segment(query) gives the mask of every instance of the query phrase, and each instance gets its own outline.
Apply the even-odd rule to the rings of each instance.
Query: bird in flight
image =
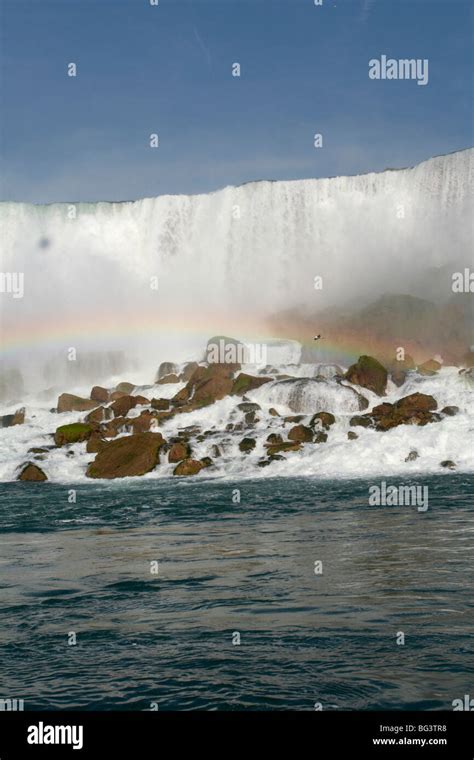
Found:
[[[313,340],[317,340],[321,339],[321,335],[319,334],[313,338],[315,339]]]

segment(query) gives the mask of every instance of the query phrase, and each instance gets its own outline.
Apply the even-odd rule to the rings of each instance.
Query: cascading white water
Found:
[[[413,168],[359,176],[324,179],[249,183],[205,195],[160,197],[120,203],[34,205],[5,202],[0,205],[2,272],[24,272],[24,299],[13,299],[9,293],[1,294],[0,311],[3,336],[7,341],[12,328],[23,330],[21,340],[10,339],[17,361],[37,350],[61,350],[70,345],[90,351],[99,348],[135,350],[145,339],[155,347],[159,331],[171,337],[165,351],[152,353],[155,367],[160,359],[180,359],[180,337],[188,331],[197,333],[196,343],[201,347],[204,339],[224,325],[242,336],[258,329],[262,317],[291,307],[316,308],[360,298],[372,299],[384,291],[408,291],[424,271],[447,264],[468,263],[471,240],[469,220],[473,149],[430,159]],[[322,276],[323,288],[315,291],[314,277]],[[60,335],[52,338],[52,326],[63,325]]]

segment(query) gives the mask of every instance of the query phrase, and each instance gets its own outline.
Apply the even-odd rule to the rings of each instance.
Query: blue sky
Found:
[[[147,0],[0,0],[2,46],[0,56],[1,141],[0,145],[1,199],[38,202],[131,199],[168,193],[198,193],[257,179],[287,179],[360,173],[413,164],[431,156],[472,145],[472,2],[463,0],[324,0],[320,7],[311,0],[160,0],[156,8]],[[368,60],[381,57],[429,59],[429,83],[425,87],[413,81],[376,81],[368,78]],[[149,134],[159,133],[160,148],[149,148]],[[67,77],[67,64],[77,63],[77,78]],[[314,133],[323,134],[323,148],[313,147]],[[232,77],[232,63],[241,63],[241,78]]]

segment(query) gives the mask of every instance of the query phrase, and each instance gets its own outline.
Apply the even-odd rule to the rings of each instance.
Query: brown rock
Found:
[[[192,407],[197,408],[211,404],[221,399],[230,394],[233,386],[233,374],[237,365],[227,364],[212,364],[207,367],[198,366],[193,373],[186,386],[173,397],[173,403],[179,406],[190,403],[189,402],[192,397]]]
[[[114,401],[121,398],[126,397],[130,395],[122,391],[114,391],[110,393],[110,401]]]
[[[106,410],[102,405],[93,410],[85,417],[85,421],[89,423],[99,423],[105,421],[105,419],[108,419],[111,414],[108,408]],[[110,414],[106,418],[106,412]]]
[[[95,459],[87,469],[86,476],[93,478],[104,478],[108,479],[132,476],[140,476],[154,469],[159,463],[159,452],[164,443],[163,436],[159,433],[144,432],[120,438],[107,444],[97,455]]]
[[[446,406],[441,410],[441,414],[443,414],[449,416],[454,416],[459,413],[459,407],[455,406]]]
[[[352,383],[368,389],[380,396],[384,395],[387,382],[387,371],[384,366],[374,358],[369,356],[364,355],[359,357],[358,361],[348,369],[345,378]]]
[[[116,387],[116,391],[125,393],[126,394],[130,395],[134,389],[135,385],[131,383],[127,382],[120,382]]]
[[[134,435],[141,432],[146,432],[158,426],[158,422],[156,418],[156,415],[145,409],[138,417],[133,418],[128,422]]]
[[[176,373],[176,365],[171,362],[162,362],[159,367],[155,382],[157,382],[162,379],[168,375]]]
[[[256,445],[256,441],[252,438],[246,437],[241,440],[239,444],[239,448],[241,452],[248,454],[254,449]]]
[[[418,366],[417,371],[419,374],[429,376],[435,375],[441,368],[442,365],[437,361],[433,359],[431,359]]]
[[[145,397],[139,396],[123,396],[113,402],[110,406],[113,412],[115,417],[126,416],[131,409],[138,405],[148,404],[149,402]]]
[[[118,434],[129,422],[126,417],[119,417],[112,420],[107,423],[102,425],[100,430],[104,438],[109,438],[116,437]]]
[[[183,460],[191,458],[191,449],[188,443],[184,442],[177,442],[172,445],[168,455],[168,461],[171,463],[177,463]]]
[[[350,420],[350,426],[359,426],[367,428],[372,426],[373,422],[369,415],[354,415]]]
[[[451,460],[445,460],[440,463],[440,465],[441,467],[453,470],[454,469],[456,468],[456,463]]]
[[[274,445],[278,444],[283,443],[283,439],[281,435],[279,434],[271,433],[273,434],[269,434],[266,440],[269,445]]]
[[[42,482],[48,480],[46,474],[36,465],[30,462],[24,465],[17,479],[17,480],[21,481],[38,482]]]
[[[282,452],[286,452],[299,451],[301,448],[301,442],[286,442],[270,446],[267,449],[267,453],[272,457]]]
[[[273,407],[268,410],[270,415],[275,417],[279,417],[280,416],[278,412],[277,412]]]
[[[317,432],[314,438],[314,443],[322,443],[327,442],[328,437],[327,433],[321,432]]]
[[[197,362],[189,362],[185,364],[185,365],[179,379],[184,382],[188,382],[197,368],[199,366]]]
[[[312,418],[309,424],[311,428],[317,425],[321,425],[324,430],[329,430],[330,426],[331,426],[335,423],[336,419],[334,415],[327,412],[323,411],[315,414]]]
[[[159,380],[156,384],[160,385],[178,383],[180,382],[180,379],[176,374],[172,373],[165,376]]]
[[[88,411],[97,407],[97,402],[90,399],[85,399],[72,394],[64,393],[59,396],[57,408],[58,413],[74,411],[80,411],[78,412]]]
[[[354,440],[358,438],[358,434],[352,431],[349,431],[347,434],[347,438],[350,440]]]
[[[110,394],[108,390],[102,387],[98,386],[94,386],[91,391],[90,398],[95,401],[102,403],[107,403],[109,400]]]
[[[24,424],[25,418],[25,408],[20,408],[12,414],[7,415],[3,415],[0,419],[0,428],[9,427],[17,425]]]
[[[182,476],[191,476],[199,473],[204,466],[201,461],[190,459],[186,459],[181,461],[173,471],[173,475]]]
[[[312,442],[314,433],[311,428],[300,424],[292,428],[291,429],[288,434],[288,439],[292,441],[301,442]]]
[[[272,381],[273,378],[257,376],[252,376],[241,372],[235,379],[231,388],[232,395],[243,395],[248,392],[258,388],[264,384]]]
[[[89,438],[86,445],[86,449],[87,453],[97,453],[102,450],[109,443],[103,439],[99,433],[93,432]]]
[[[157,399],[153,398],[150,403],[151,403],[151,407],[156,410],[165,411],[169,409],[170,407],[170,400],[168,399],[161,398]]]

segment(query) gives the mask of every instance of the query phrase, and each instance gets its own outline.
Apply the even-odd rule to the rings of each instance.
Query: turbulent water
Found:
[[[26,709],[148,709],[157,702],[160,709],[313,709],[318,701],[325,709],[452,709],[452,701],[472,692],[474,668],[473,552],[474,548],[473,477],[454,474],[408,481],[429,488],[429,510],[423,513],[412,507],[369,507],[367,481],[274,480],[270,490],[264,481],[146,483],[80,486],[75,504],[68,503],[68,490],[60,486],[1,484],[0,528],[2,535],[0,629],[3,698],[24,698]],[[76,632],[77,645],[68,645],[69,633]],[[240,489],[241,503],[233,503],[234,489]],[[316,561],[322,561],[322,574],[314,574]],[[158,575],[150,573],[151,563],[158,561]],[[405,645],[396,644],[399,633],[405,633]]]

